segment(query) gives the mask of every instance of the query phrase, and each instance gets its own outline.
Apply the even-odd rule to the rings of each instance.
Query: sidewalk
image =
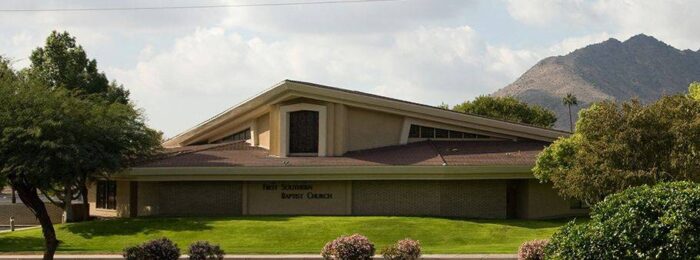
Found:
[[[433,254],[431,255],[424,255],[421,259],[430,260],[476,260],[480,259],[491,260],[512,260],[517,259],[517,255],[513,254]],[[318,260],[322,259],[320,255],[310,254],[295,254],[293,255],[226,255],[224,259],[243,260]],[[57,254],[55,259],[88,260],[108,260],[123,259],[122,255],[63,255]],[[42,259],[42,255],[0,255],[0,259],[10,259],[29,260]],[[380,259],[382,258],[379,254],[375,259]],[[188,259],[185,255],[179,259]]]

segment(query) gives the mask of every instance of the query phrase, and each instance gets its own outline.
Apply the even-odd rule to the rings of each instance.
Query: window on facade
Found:
[[[97,181],[96,207],[102,209],[116,209],[116,181]]]
[[[411,125],[410,127],[409,134],[408,138],[419,138],[420,136],[420,126],[416,125]]]
[[[409,138],[421,138],[444,139],[480,139],[489,138],[491,137],[476,134],[450,130],[416,125],[411,124],[409,131]]]
[[[434,138],[435,130],[435,129],[431,127],[427,127],[421,126],[420,129],[420,138]]]
[[[243,140],[247,140],[251,139],[251,132],[249,128],[247,129],[246,129],[228,136],[221,139],[220,142],[235,141]]]

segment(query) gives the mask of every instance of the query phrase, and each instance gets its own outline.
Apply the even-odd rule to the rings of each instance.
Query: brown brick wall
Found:
[[[166,216],[234,216],[242,214],[242,187],[240,182],[215,182],[201,181],[179,182],[139,182],[138,189],[138,207],[139,216],[147,216],[151,215]]]
[[[575,215],[585,215],[587,210],[569,209],[569,202],[559,197],[549,184],[540,184],[535,180],[470,180],[436,181],[372,181],[312,182],[315,188],[312,192],[333,193],[333,200],[273,201],[268,197],[255,195],[260,188],[257,181],[249,183],[246,197],[242,182],[225,181],[219,182],[197,181],[149,182],[138,182],[138,216],[236,216],[244,214],[244,206],[248,208],[248,214],[254,214],[353,215],[381,215],[436,216],[472,218],[492,218],[501,219],[507,217],[507,188],[509,182],[517,186],[516,207],[517,213],[515,217],[527,219],[550,218]],[[96,212],[94,208],[90,209],[93,215],[126,217],[129,207],[129,182],[119,181],[117,189],[117,210]],[[0,223],[10,217],[3,214],[9,211],[0,209]],[[91,190],[90,201],[94,205],[94,195]],[[56,215],[60,221],[60,210]],[[247,205],[243,200],[247,197]]]
[[[570,206],[570,201],[566,200],[557,194],[553,188],[551,183],[541,183],[537,180],[524,180],[520,185],[518,193],[518,218],[533,219],[539,219],[556,218],[574,216],[579,216],[588,215],[589,209],[572,209]]]
[[[353,181],[352,203],[353,215],[403,215],[438,216],[481,218],[506,218],[506,181],[492,181]]]

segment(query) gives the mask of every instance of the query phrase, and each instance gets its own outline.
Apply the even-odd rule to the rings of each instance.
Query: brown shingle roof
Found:
[[[437,166],[441,165],[456,166],[499,165],[533,165],[537,155],[549,143],[536,141],[426,141],[402,145],[350,152],[341,157],[297,157],[279,158],[270,156],[267,150],[251,146],[244,142],[239,141],[224,144],[189,146],[171,149],[167,149],[162,157],[142,164],[136,167],[231,167],[242,166],[247,167],[322,166],[389,166],[393,165],[412,166]]]

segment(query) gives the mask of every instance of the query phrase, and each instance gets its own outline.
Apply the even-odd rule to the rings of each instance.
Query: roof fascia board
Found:
[[[220,113],[197,125],[169,139],[162,144],[166,147],[178,146],[187,140],[191,140],[194,135],[205,131],[221,124],[221,121],[229,119],[231,115],[239,114],[253,109],[259,106],[269,99],[286,91],[288,86],[285,86],[286,81],[281,82],[276,84],[255,96],[243,101],[236,105]]]
[[[358,167],[353,167],[169,167],[147,168],[133,168],[126,172],[111,177],[117,180],[153,181],[175,181],[179,180],[198,181],[210,180],[243,181],[297,180],[448,180],[493,179],[530,179],[534,178],[531,172],[532,166],[372,166]]]

